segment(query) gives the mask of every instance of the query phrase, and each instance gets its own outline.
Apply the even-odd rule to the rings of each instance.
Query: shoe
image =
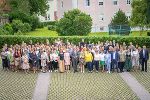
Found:
[[[147,70],[144,71],[147,72]]]
[[[98,71],[95,72],[98,73]]]
[[[52,73],[52,70],[51,71]]]
[[[49,72],[51,72],[50,69]]]

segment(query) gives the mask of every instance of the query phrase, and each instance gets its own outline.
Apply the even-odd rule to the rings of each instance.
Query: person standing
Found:
[[[148,72],[147,71],[147,62],[149,59],[149,53],[147,49],[146,50],[146,46],[143,46],[143,48],[140,52],[140,59],[142,59],[142,71]]]
[[[132,68],[131,55],[131,50],[129,48],[126,52],[126,56],[125,65],[126,70],[129,72]]]
[[[120,47],[119,56],[119,61],[118,65],[119,65],[120,72],[123,72],[124,64],[125,66],[126,54],[124,49],[123,51],[123,46],[121,49]]]
[[[74,73],[77,72],[77,68],[79,56],[79,52],[78,54],[77,49],[78,48],[74,47],[72,53],[71,54],[72,62]]]
[[[42,72],[45,73],[46,72],[46,68],[48,59],[48,57],[47,53],[43,50],[41,53],[41,60]]]
[[[106,71],[105,70],[105,56],[104,49],[102,49],[100,55],[100,65],[102,68],[102,72]]]
[[[139,66],[139,54],[138,49],[134,48],[132,52],[132,56],[131,54],[132,58],[131,56],[132,60],[132,66],[133,70],[137,71]]]
[[[38,63],[38,58],[36,54],[36,53],[35,49],[32,53],[31,60],[32,58],[32,61],[33,73],[36,73],[38,65],[37,61]]]
[[[3,48],[1,53],[1,57],[2,61],[3,69],[8,70],[8,61],[7,54],[5,50],[5,48]]]
[[[59,57],[57,51],[58,50],[54,50],[52,54],[51,54],[53,61],[53,65],[55,73],[56,72],[58,71],[58,63]]]
[[[59,72],[63,73],[65,71],[64,62],[64,56],[63,49],[61,47],[59,54]]]
[[[110,55],[109,51],[106,51],[105,59],[105,63],[107,68],[107,73],[110,73],[111,65],[111,53]]]
[[[81,73],[84,73],[85,69],[84,70],[85,60],[85,56],[84,52],[85,48],[82,48],[80,52],[79,60],[80,70],[81,68]]]
[[[30,66],[29,65],[29,61],[28,57],[26,53],[23,53],[22,59],[23,63],[22,64],[22,68],[25,72],[26,73],[30,72],[29,71]]]
[[[93,58],[92,54],[88,48],[86,53],[85,51],[85,61],[87,65],[89,72],[92,73],[92,64]]]
[[[20,63],[20,59],[21,55],[19,51],[19,49],[15,49],[14,58],[14,64],[15,66],[14,71],[16,71],[17,72],[19,68]]]
[[[119,54],[116,50],[116,48],[113,48],[113,52],[111,54],[112,66],[112,71],[114,71],[116,67],[117,71],[118,72],[119,72],[118,69],[119,56]]]
[[[66,50],[64,54],[64,58],[65,66],[66,71],[69,72],[70,66],[70,57],[69,50]]]
[[[99,65],[100,59],[100,55],[98,51],[99,50],[95,50],[94,57],[94,63],[96,71],[97,73],[99,70]]]

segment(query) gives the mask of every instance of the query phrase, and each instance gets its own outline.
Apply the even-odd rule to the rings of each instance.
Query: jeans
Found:
[[[114,60],[113,58],[112,63],[112,71],[114,71],[116,67],[118,73],[118,64],[117,60]]]
[[[92,71],[92,62],[87,62],[87,66],[89,71]]]
[[[107,63],[106,66],[109,73],[111,68],[111,63]]]
[[[99,69],[99,61],[96,61],[95,59],[94,64],[97,72]]]

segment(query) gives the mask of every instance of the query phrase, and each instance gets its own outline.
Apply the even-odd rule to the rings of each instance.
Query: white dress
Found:
[[[30,67],[28,62],[29,60],[28,61],[28,57],[29,56],[26,55],[22,56],[22,62],[23,60],[22,69],[29,69]]]
[[[47,64],[46,63],[48,59],[47,53],[42,53],[41,58],[41,65],[42,67],[46,67]]]

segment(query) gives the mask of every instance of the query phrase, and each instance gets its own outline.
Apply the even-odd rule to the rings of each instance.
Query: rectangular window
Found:
[[[103,2],[99,2],[99,5],[103,5]]]
[[[64,4],[63,6],[63,0],[61,2],[61,6],[63,9]]]
[[[131,0],[127,0],[127,4],[131,4]]]
[[[90,0],[86,0],[86,2],[85,0],[86,6],[90,6]]]
[[[99,5],[103,5],[104,0],[103,2],[103,0],[99,0]]]
[[[113,5],[118,5],[118,0],[113,0]]]

